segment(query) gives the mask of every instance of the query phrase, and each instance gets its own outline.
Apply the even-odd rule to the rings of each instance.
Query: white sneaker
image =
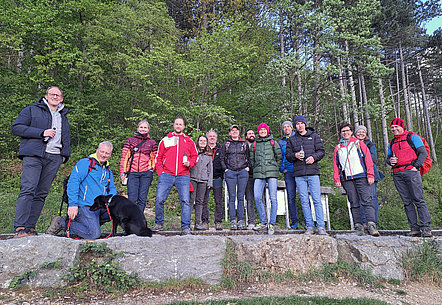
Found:
[[[248,223],[247,230],[253,230],[255,228],[255,224],[250,223],[249,225]]]
[[[318,229],[318,234],[321,235],[328,235],[325,229],[326,228],[320,227]]]

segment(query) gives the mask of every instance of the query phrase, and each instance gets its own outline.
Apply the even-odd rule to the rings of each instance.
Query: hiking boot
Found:
[[[196,225],[195,226],[195,230],[198,230],[200,231],[207,230],[205,229],[203,224],[198,224]]]
[[[255,231],[263,231],[267,229],[267,224],[263,223],[265,224],[258,224],[252,229]]]
[[[406,236],[413,237],[419,237],[421,236],[421,232],[420,230],[412,229],[410,232],[406,233]]]
[[[186,235],[190,235],[191,233],[191,232],[190,228],[185,228],[184,230],[183,228],[181,235],[184,235],[182,236]]]
[[[355,231],[355,234],[359,236],[361,236],[365,235],[365,231],[363,225],[359,223],[357,223],[357,225],[356,223],[354,227]]]
[[[307,227],[307,228],[304,234],[307,235],[313,235],[314,233],[314,228],[310,227]]]
[[[255,224],[253,223],[249,223],[247,227],[247,230],[253,230],[255,228]]]
[[[320,227],[318,229],[318,234],[320,235],[324,235],[324,236],[328,235],[325,229],[326,228]]]
[[[218,230],[223,230],[223,226],[222,223],[218,222],[220,223],[215,223],[215,229]]]
[[[376,227],[376,223],[372,222],[368,222],[368,224],[367,229],[369,234],[376,237],[380,236],[380,234]]]
[[[161,224],[155,224],[151,229],[152,232],[157,232],[162,231],[164,230],[164,226]]]
[[[275,231],[274,226],[275,225],[270,224],[268,230],[268,235],[273,235]]]
[[[207,223],[203,223],[202,225],[204,229],[205,230],[209,230],[209,224]]]
[[[427,228],[425,229],[423,229],[421,235],[421,237],[432,237],[432,234],[431,229]]]
[[[26,232],[24,227],[17,227],[15,230],[13,238],[20,238],[29,236],[30,235]]]
[[[48,228],[45,233],[48,234],[53,235],[57,235],[62,229],[63,231],[63,224],[65,223],[65,219],[63,217],[59,216],[55,216],[52,220],[49,227]]]
[[[231,221],[230,226],[230,230],[237,230],[238,229],[236,221]]]
[[[239,230],[245,230],[246,228],[244,220],[240,220],[238,223],[237,228]]]

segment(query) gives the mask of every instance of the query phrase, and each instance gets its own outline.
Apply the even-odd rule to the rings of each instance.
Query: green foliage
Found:
[[[434,240],[424,240],[417,248],[406,251],[400,258],[402,267],[404,269],[406,278],[411,281],[426,282],[430,282],[438,285],[442,284],[442,257],[440,253],[439,244]]]
[[[227,241],[225,255],[222,261],[223,274],[221,282],[221,285],[227,288],[231,289],[236,288],[241,284],[245,282],[251,282],[256,280],[256,278],[259,274],[251,265],[251,264],[239,261],[238,256],[236,252],[233,244],[231,241]]]
[[[373,275],[369,269],[363,269],[357,265],[340,260],[334,264],[326,264],[319,268],[312,268],[306,273],[298,276],[298,280],[309,281],[321,280],[324,281],[336,281],[340,278],[351,279],[357,282],[359,285],[364,286],[374,287],[378,288],[382,286],[380,278]]]
[[[8,288],[12,289],[20,287],[24,284],[23,282],[27,281],[31,278],[36,276],[37,273],[35,271],[29,270],[30,271],[26,271],[23,275],[17,276],[14,277],[9,284]]]
[[[130,274],[120,269],[117,262],[112,259],[122,255],[121,253],[117,254],[112,251],[107,245],[106,243],[91,243],[87,242],[81,246],[80,254],[80,258],[74,262],[74,266],[69,269],[70,273],[65,278],[70,282],[76,284],[80,291],[84,291],[92,289],[96,291],[112,292],[117,291],[126,291],[137,287],[141,285],[138,275],[134,272]]]
[[[61,267],[62,261],[58,260],[53,262],[49,262],[43,263],[40,267],[40,269],[57,269]]]

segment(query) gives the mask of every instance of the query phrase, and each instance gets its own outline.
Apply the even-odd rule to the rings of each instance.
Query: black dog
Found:
[[[118,224],[122,227],[127,235],[134,234],[138,236],[145,236],[152,237],[152,231],[147,226],[146,220],[141,210],[131,201],[124,196],[118,195],[113,196],[111,195],[100,195],[95,198],[94,203],[90,208],[91,211],[95,211],[99,209],[106,209],[106,205],[111,197],[112,198],[109,203],[109,209],[113,224],[113,237],[116,233]]]

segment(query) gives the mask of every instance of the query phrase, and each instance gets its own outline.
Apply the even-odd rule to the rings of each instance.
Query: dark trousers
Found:
[[[217,223],[221,223],[223,219],[224,208],[223,205],[223,196],[222,192],[223,186],[223,180],[220,176],[219,178],[215,178],[213,182],[213,192],[215,203],[214,222]],[[208,190],[206,196],[206,201],[208,202],[210,191],[211,190]],[[205,217],[204,212],[202,217],[204,222]],[[207,221],[209,217],[207,215]]]
[[[411,230],[430,229],[431,220],[427,205],[426,205],[423,194],[422,179],[419,171],[407,170],[393,174],[394,183],[399,194],[404,204],[405,213],[406,213]],[[422,225],[418,225],[417,214]]]
[[[255,224],[255,211],[254,190],[254,181],[253,176],[249,176],[249,178],[247,183],[246,188],[245,196],[247,204],[247,210],[248,224]]]
[[[191,179],[191,183],[194,190],[190,192],[190,197],[191,209],[195,208],[195,225],[203,223],[202,218],[203,213],[206,212],[206,217],[208,218],[207,212],[208,210],[208,201],[206,201],[206,194],[208,189],[207,182],[198,182]],[[205,220],[208,222],[208,219]]]
[[[375,212],[372,203],[372,194],[371,187],[368,183],[367,178],[359,178],[357,179],[347,180],[342,182],[342,186],[343,186],[347,194],[348,199],[350,203],[352,215],[355,224],[362,224],[362,220],[360,206],[363,205],[367,221],[370,222],[375,222]]]
[[[24,157],[20,188],[20,193],[17,200],[14,224],[14,228],[20,227],[24,227],[27,229],[34,228],[42,211],[45,201],[45,199],[49,193],[51,185],[62,162],[62,156],[57,154],[51,154],[45,153],[43,157]]]
[[[290,224],[293,225],[298,225],[299,219],[297,211],[296,202],[296,186],[295,177],[294,177],[292,172],[287,172],[285,173],[284,174],[284,180],[285,182],[288,199],[288,207],[290,220]]]
[[[129,173],[128,178],[127,188],[128,192],[128,199],[135,203],[140,208],[143,213],[146,206],[149,189],[153,179],[153,171],[147,171],[143,172],[133,172]]]

